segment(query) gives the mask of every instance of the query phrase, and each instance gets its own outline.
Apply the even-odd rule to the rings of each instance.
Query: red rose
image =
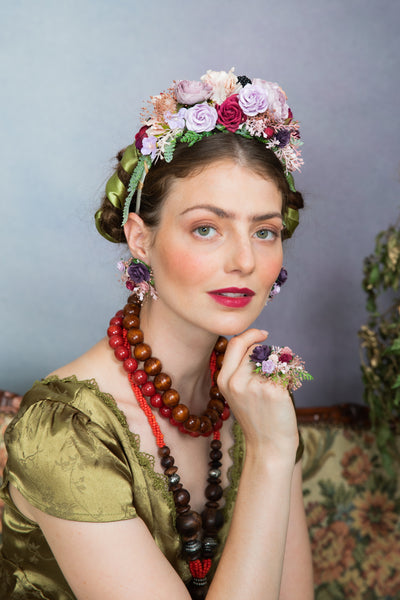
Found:
[[[293,358],[293,356],[291,354],[287,353],[282,353],[279,357],[279,362],[284,362],[289,363]]]
[[[217,122],[225,126],[228,130],[232,132],[236,132],[240,124],[246,120],[246,116],[243,112],[239,105],[238,100],[238,94],[233,94],[235,95],[230,96],[219,106],[217,108],[218,117]]]
[[[142,126],[140,130],[136,133],[135,138],[135,145],[138,150],[142,150],[143,140],[144,138],[148,137],[147,135],[147,131],[148,127],[146,126]]]
[[[270,127],[266,127],[264,130],[264,132],[267,138],[269,139],[273,137],[275,132],[274,133],[274,129]]]

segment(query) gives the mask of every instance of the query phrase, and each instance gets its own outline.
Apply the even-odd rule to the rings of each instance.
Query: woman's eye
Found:
[[[276,236],[275,232],[272,231],[268,229],[262,229],[256,232],[256,236],[260,239],[265,240],[271,240],[275,238]]]
[[[213,236],[215,232],[214,228],[210,226],[198,226],[194,231],[194,233],[201,237],[205,238],[209,238]]]

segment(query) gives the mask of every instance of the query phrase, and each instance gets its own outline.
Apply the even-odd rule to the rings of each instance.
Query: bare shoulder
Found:
[[[113,379],[118,375],[118,365],[114,358],[105,337],[86,352],[71,362],[53,371],[48,376],[56,376],[61,379],[75,375],[78,380],[86,380],[95,379],[101,388],[105,382],[104,372]],[[109,388],[109,383],[105,386]]]

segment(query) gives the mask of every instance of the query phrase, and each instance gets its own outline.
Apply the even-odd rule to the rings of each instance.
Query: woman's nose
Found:
[[[237,271],[244,274],[249,274],[254,270],[255,264],[254,250],[250,241],[247,236],[237,236],[231,240],[229,250],[227,250],[226,267],[227,272]]]

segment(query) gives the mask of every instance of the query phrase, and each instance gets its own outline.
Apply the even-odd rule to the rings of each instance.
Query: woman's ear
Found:
[[[149,229],[138,214],[131,212],[125,225],[124,226],[124,230],[128,245],[132,256],[146,262],[148,261],[148,255],[151,239],[151,233]]]

